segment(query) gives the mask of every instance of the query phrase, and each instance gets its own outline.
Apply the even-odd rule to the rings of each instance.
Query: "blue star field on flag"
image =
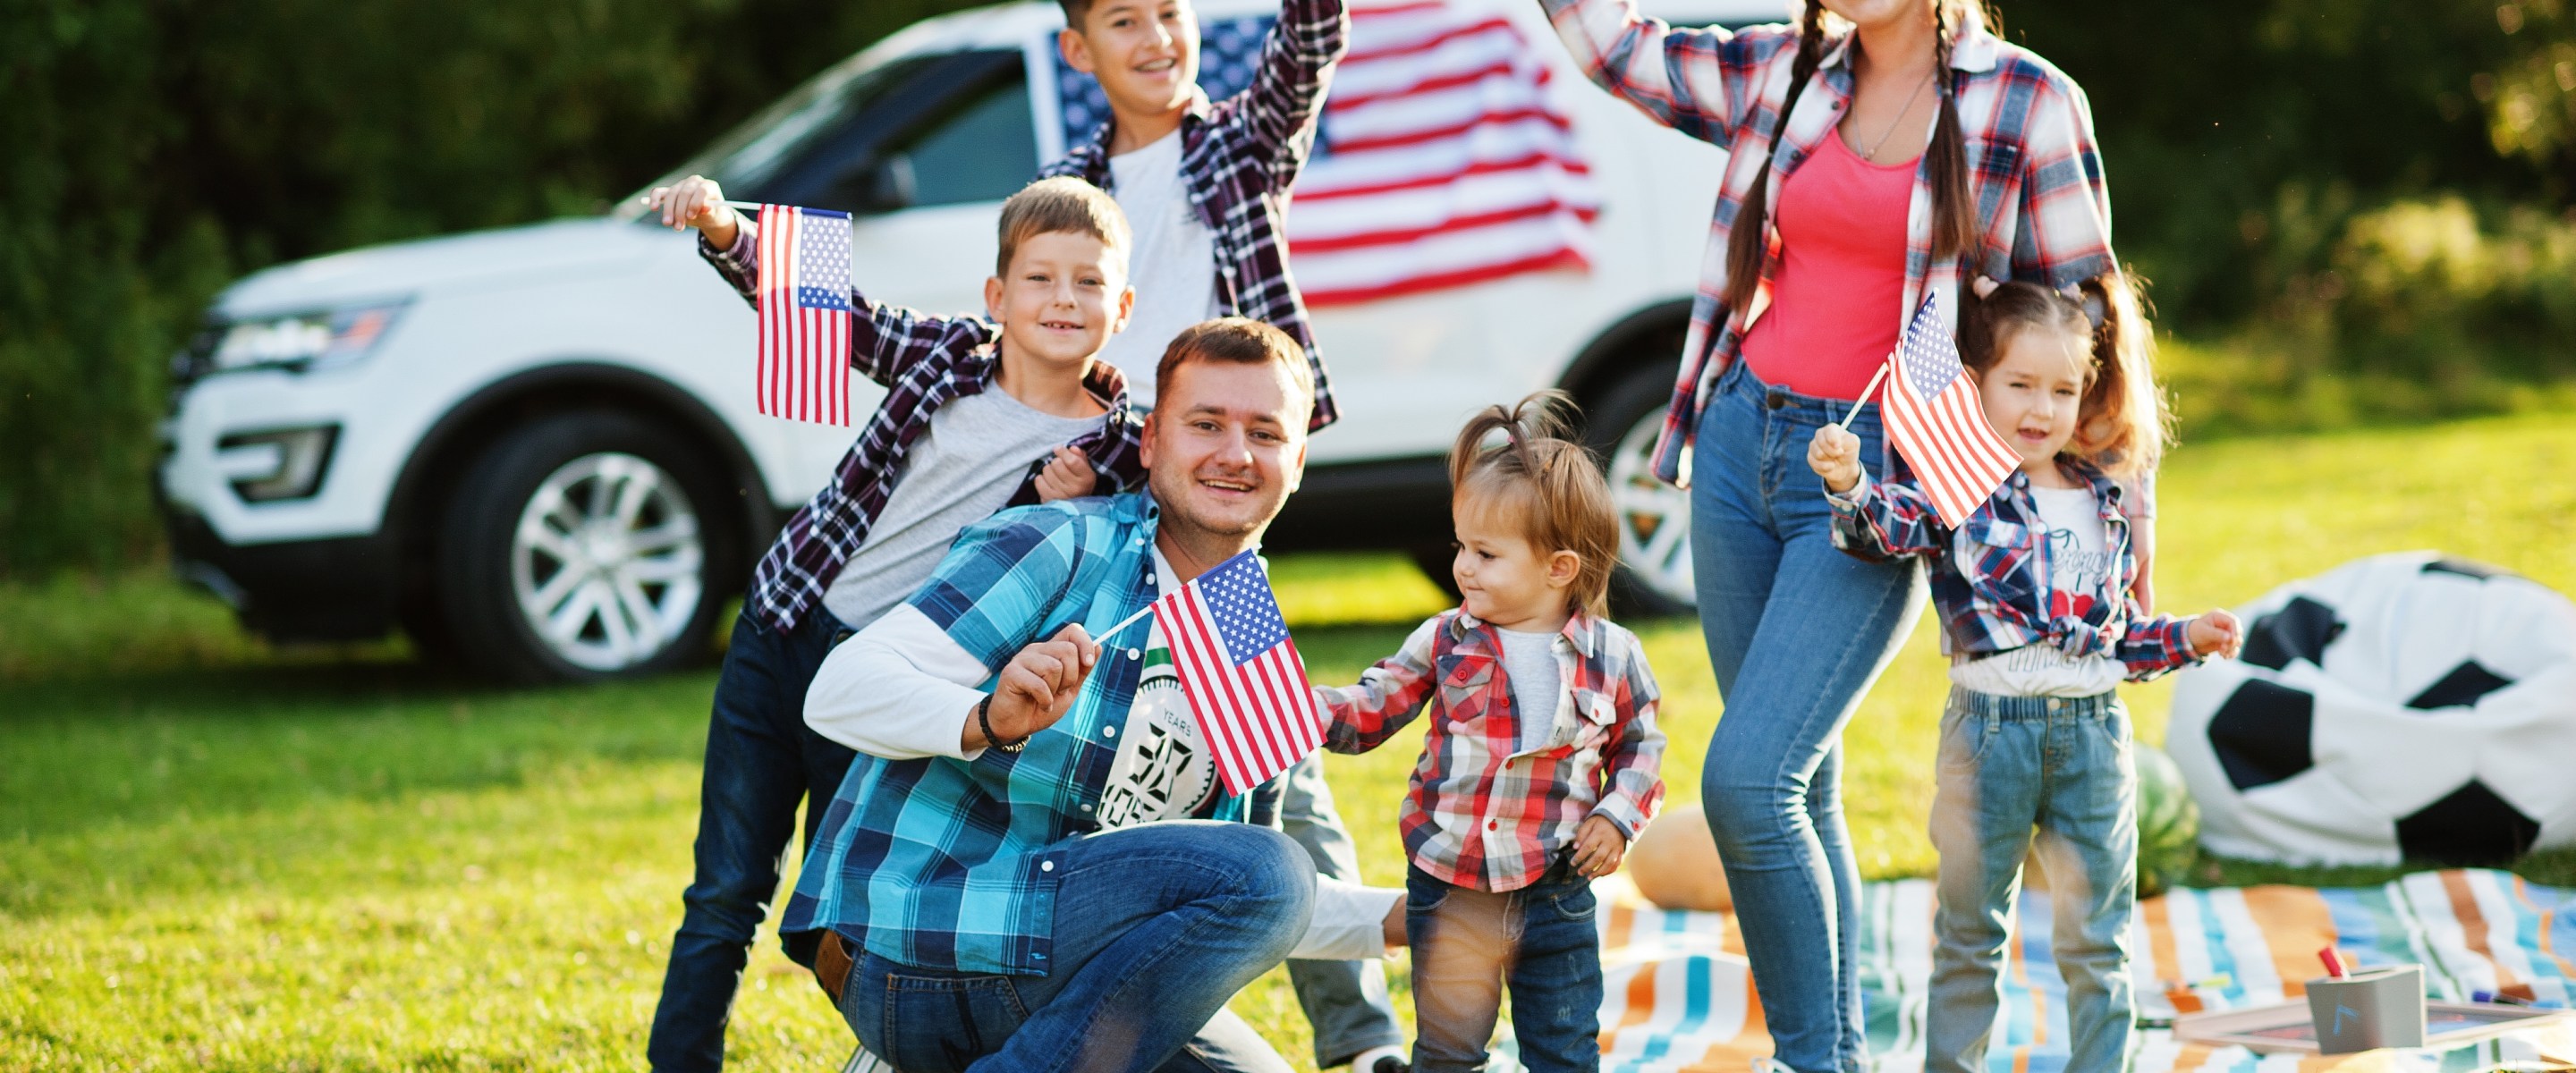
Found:
[[[800,207],[801,218],[797,232],[795,304],[801,308],[857,312],[850,303],[853,244],[852,222],[849,213]]]
[[[1288,630],[1258,560],[1248,552],[1230,559],[1200,579],[1200,589],[1232,662],[1238,666],[1270,650],[1288,636]]]

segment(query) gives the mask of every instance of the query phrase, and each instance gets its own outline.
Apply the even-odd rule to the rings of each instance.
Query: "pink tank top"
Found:
[[[1897,342],[1905,311],[1901,309],[1906,276],[1907,222],[1917,161],[1882,167],[1865,160],[1832,134],[1783,184],[1776,208],[1782,247],[1769,304],[1742,343],[1742,354],[1761,381],[1807,395],[1845,400],[1856,398]]]

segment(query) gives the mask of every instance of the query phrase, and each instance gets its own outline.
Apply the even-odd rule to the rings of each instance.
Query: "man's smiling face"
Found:
[[[1248,546],[1268,526],[1302,479],[1311,398],[1280,364],[1191,359],[1175,368],[1149,419],[1143,444],[1143,459],[1150,468],[1149,486],[1162,512],[1162,525]]]
[[[1187,106],[1198,75],[1200,38],[1198,21],[1191,0],[1096,0],[1075,26],[1060,33],[1059,47],[1068,65],[1095,76],[1115,111],[1156,116]]]

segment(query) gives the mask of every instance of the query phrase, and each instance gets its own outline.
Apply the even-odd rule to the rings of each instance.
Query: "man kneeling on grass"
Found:
[[[1314,388],[1303,349],[1281,330],[1255,321],[1228,317],[1187,328],[1163,354],[1141,447],[1150,474],[1146,491],[1009,509],[965,530],[923,589],[828,656],[806,696],[807,724],[860,752],[827,813],[781,930],[824,932],[817,975],[865,1047],[907,1073],[966,1069],[1285,1070],[1277,1052],[1224,1007],[1231,995],[1307,942],[1318,886],[1313,862],[1277,825],[1277,780],[1239,796],[1223,793],[1157,631],[1134,625],[1104,648],[1091,636],[1257,542],[1301,478]]]

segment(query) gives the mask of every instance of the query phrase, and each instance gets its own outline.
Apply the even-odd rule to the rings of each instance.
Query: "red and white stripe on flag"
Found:
[[[813,308],[803,302],[804,278],[809,267],[803,263],[806,215],[794,206],[763,204],[759,212],[756,243],[759,272],[756,286],[758,330],[756,396],[758,413],[768,416],[841,426],[849,425],[851,312],[844,308]],[[846,303],[846,278],[838,289]]]
[[[2002,440],[1985,418],[1974,377],[1965,370],[1953,339],[1939,311],[1937,293],[1924,301],[1889,360],[1894,364],[1882,402],[1886,434],[1911,467],[1945,525],[1956,529],[2022,464],[2018,453]]]
[[[1364,302],[1550,269],[1587,269],[1595,253],[1592,225],[1602,203],[1597,183],[1574,142],[1571,120],[1552,97],[1551,75],[1538,50],[1508,18],[1479,6],[1429,0],[1353,4],[1350,51],[1337,67],[1323,117],[1325,152],[1301,172],[1285,228],[1303,298],[1314,307]]]
[[[1321,746],[1325,721],[1301,658],[1280,619],[1258,560],[1248,551],[1157,600],[1152,607],[1199,728],[1228,793],[1241,794],[1288,769]]]

